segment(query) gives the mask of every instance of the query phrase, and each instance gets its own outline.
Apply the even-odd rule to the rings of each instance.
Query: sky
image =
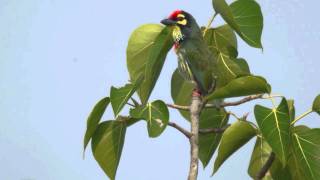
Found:
[[[86,159],[82,159],[83,136],[86,128],[86,119],[94,104],[100,99],[109,95],[110,86],[123,86],[128,80],[125,51],[130,33],[139,26],[146,23],[157,23],[175,9],[182,9],[192,13],[200,25],[205,25],[213,12],[210,0],[203,1],[187,0],[157,1],[138,0],[132,1],[90,0],[0,0],[0,150],[0,180],[101,180],[107,178],[92,156],[90,146],[86,152]],[[304,1],[294,0],[259,0],[264,16],[264,28],[262,39],[264,50],[251,48],[239,39],[239,55],[247,60],[254,74],[264,76],[272,86],[273,93],[295,99],[296,109],[298,115],[309,109],[314,98],[320,93],[319,72],[320,63],[318,56],[320,40],[319,1],[313,0]],[[145,122],[139,122],[127,130],[125,143],[117,175],[117,180],[169,180],[186,179],[189,166],[189,144],[185,137],[169,126],[160,137],[155,139],[148,138]],[[247,169],[254,143],[253,139],[229,158],[214,176],[210,178],[213,166],[212,161],[204,171],[200,165],[199,180],[248,179]],[[177,66],[175,55],[171,51],[168,56],[158,82],[150,100],[162,99],[166,102],[172,102],[170,95],[170,83],[171,75]],[[230,109],[239,115],[250,112],[249,119],[253,120],[253,105],[257,103],[271,106],[269,101],[257,101]],[[319,127],[320,119],[314,113],[298,123],[304,123],[312,127]],[[188,123],[174,110],[170,110],[170,120],[178,123],[188,129]],[[103,120],[115,119],[109,107]],[[217,26],[223,22],[219,18],[212,26]],[[121,113],[126,114],[128,110],[126,109]]]

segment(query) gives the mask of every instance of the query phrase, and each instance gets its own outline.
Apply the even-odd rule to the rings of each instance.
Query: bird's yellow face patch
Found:
[[[178,14],[177,17],[177,24],[185,26],[187,23],[187,19],[185,19],[185,15],[183,14]]]
[[[175,42],[178,43],[184,39],[184,35],[182,34],[181,29],[179,26],[175,26],[173,29],[172,35]]]

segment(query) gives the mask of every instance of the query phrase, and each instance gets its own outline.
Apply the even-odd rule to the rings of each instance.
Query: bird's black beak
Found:
[[[163,24],[167,26],[174,25],[177,23],[173,20],[169,19],[164,19],[160,22]]]

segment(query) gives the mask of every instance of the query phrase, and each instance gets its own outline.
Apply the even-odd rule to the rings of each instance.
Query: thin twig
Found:
[[[247,102],[257,99],[259,99],[263,97],[263,94],[260,94],[256,95],[248,96],[238,101],[232,102],[222,102],[219,106],[219,107],[216,106],[218,105],[212,104],[208,104],[207,103],[206,108],[214,108],[224,107],[231,106],[235,106],[246,103]]]
[[[190,139],[192,135],[191,133],[183,128],[177,124],[173,122],[169,122],[168,125],[176,129],[186,136],[189,140]]]
[[[238,101],[232,102],[222,102],[219,106],[215,104],[207,104],[206,103],[205,108],[219,108],[231,106],[235,106],[246,103],[247,102],[257,99],[263,98],[263,94],[258,94],[260,95],[254,95],[246,97]],[[186,106],[173,104],[167,104],[168,107],[175,109],[181,110],[188,111],[190,110],[190,106]]]
[[[171,108],[180,110],[189,111],[190,110],[190,106],[186,106],[173,104],[167,104],[167,106]]]
[[[261,168],[256,177],[255,180],[262,180],[265,176],[268,171],[271,167],[273,162],[275,159],[275,153],[273,152],[271,152],[268,159],[262,168]]]
[[[226,126],[219,128],[211,128],[203,129],[199,129],[199,133],[202,134],[217,133],[223,133],[230,125],[231,124],[227,124]]]
[[[131,106],[132,107],[137,107],[135,105],[128,102],[127,101],[127,105]]]

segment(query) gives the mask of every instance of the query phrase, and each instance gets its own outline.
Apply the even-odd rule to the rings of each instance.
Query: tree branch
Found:
[[[173,122],[168,122],[168,125],[176,129],[186,136],[189,140],[190,139],[192,135],[191,133],[183,128],[177,124]]]
[[[205,108],[219,108],[231,106],[235,106],[240,105],[253,100],[263,98],[263,94],[260,94],[256,95],[248,96],[238,101],[232,102],[223,102],[218,106],[215,104],[207,104],[206,103]],[[168,107],[175,109],[181,110],[188,111],[190,110],[190,106],[186,106],[173,104],[167,104]]]
[[[197,178],[198,172],[199,156],[198,135],[199,137],[199,122],[200,114],[202,109],[203,103],[201,97],[197,96],[193,96],[190,108],[191,126],[191,133],[192,135],[190,139],[191,150],[190,151],[191,158],[190,163],[190,167],[189,171],[188,180],[196,180]]]
[[[223,133],[230,125],[231,124],[227,124],[225,127],[219,128],[211,128],[203,129],[199,129],[199,133],[201,134],[216,133]]]
[[[166,104],[167,106],[171,108],[180,110],[189,111],[190,110],[190,106],[186,106],[173,104]]]
[[[271,152],[268,159],[262,168],[261,168],[256,177],[255,180],[262,180],[265,176],[268,171],[271,167],[273,162],[275,159],[275,153],[273,152]]]
[[[232,102],[222,102],[219,106],[219,107],[216,106],[218,105],[212,104],[208,104],[207,103],[206,108],[218,108],[221,107],[234,106],[240,105],[253,100],[262,98],[263,96],[263,94],[260,94],[256,95],[248,96],[238,101]]]

